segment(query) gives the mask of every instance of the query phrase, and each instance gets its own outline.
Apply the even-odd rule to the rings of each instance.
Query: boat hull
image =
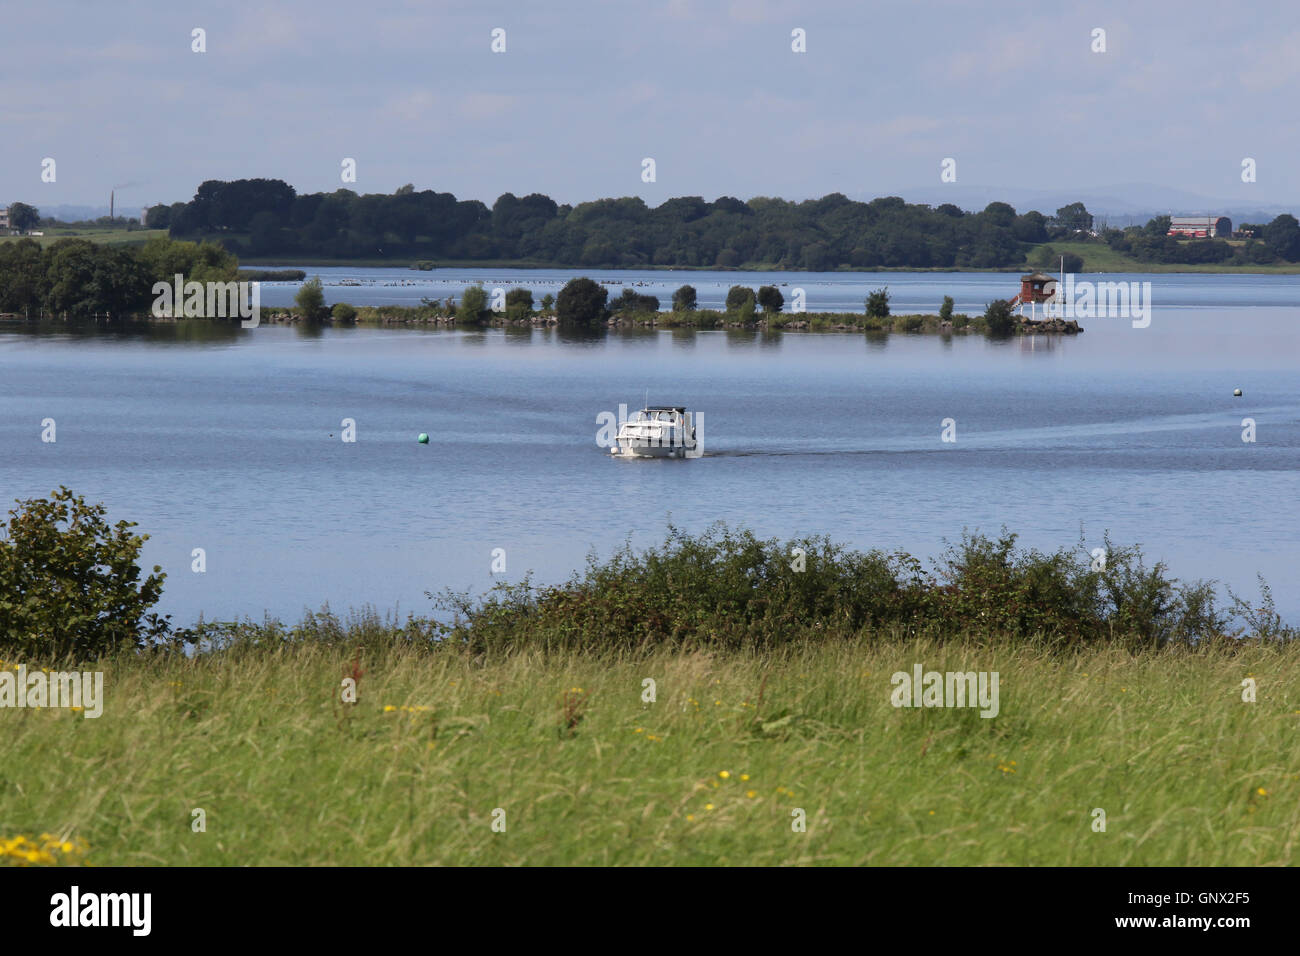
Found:
[[[611,456],[622,458],[695,458],[701,457],[702,451],[696,447],[656,444],[624,443],[611,448]]]

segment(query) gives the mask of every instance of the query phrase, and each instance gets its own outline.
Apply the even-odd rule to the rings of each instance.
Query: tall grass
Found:
[[[1294,643],[1132,652],[1101,644],[1062,653],[1014,642],[954,643],[918,638],[892,643],[857,640],[805,641],[767,650],[520,650],[483,656],[461,648],[372,647],[306,642],[231,654],[125,656],[102,662],[108,702],[99,720],[55,710],[0,710],[0,837],[44,833],[87,841],[93,864],[908,864],[1273,865],[1300,863],[1300,657]],[[984,720],[974,710],[893,708],[891,674],[919,663],[927,669],[1000,672],[1000,714]],[[357,703],[341,703],[342,676],[359,672]],[[1243,703],[1240,683],[1249,676],[1259,685],[1258,701]],[[192,830],[196,808],[206,813],[206,833]],[[1106,832],[1093,830],[1096,809],[1106,812]],[[505,832],[492,831],[495,810],[504,810]],[[806,832],[792,829],[801,810]]]

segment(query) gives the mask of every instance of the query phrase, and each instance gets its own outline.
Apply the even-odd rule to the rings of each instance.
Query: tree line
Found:
[[[31,316],[54,315],[123,317],[148,311],[153,301],[153,284],[160,281],[171,283],[177,273],[187,280],[225,282],[237,279],[238,259],[219,244],[208,242],[199,243],[157,238],[133,247],[95,243],[83,238],[63,238],[45,247],[30,238],[0,244],[0,312]]]
[[[237,255],[444,260],[497,260],[571,267],[618,267],[757,268],[822,271],[844,268],[1011,268],[1024,264],[1031,247],[1049,241],[1102,242],[1145,262],[1256,264],[1300,260],[1300,224],[1287,214],[1258,229],[1260,237],[1236,248],[1221,240],[1180,241],[1166,235],[1169,217],[1156,217],[1144,227],[1093,230],[1094,218],[1081,202],[1070,203],[1049,216],[1036,211],[1019,213],[1008,203],[995,202],[974,213],[947,203],[932,207],[888,196],[861,203],[838,193],[800,202],[762,196],[745,201],[725,196],[710,202],[698,196],[677,197],[651,208],[638,197],[607,198],[568,206],[539,193],[519,197],[506,192],[491,205],[406,185],[391,194],[360,194],[348,189],[300,195],[281,179],[202,182],[192,201],[150,208],[145,219],[151,228],[168,228],[173,238],[218,240]]]
[[[975,213],[947,203],[933,208],[890,196],[860,203],[839,193],[801,202],[765,197],[751,199],[678,197],[652,208],[636,197],[597,200],[570,206],[540,194],[500,196],[492,205],[406,185],[391,194],[359,194],[348,189],[302,195],[282,180],[204,181],[190,202],[150,208],[145,221],[153,228],[167,228],[175,239],[212,238],[240,255],[516,261],[579,267],[669,266],[703,268],[758,267],[819,271],[845,268],[994,268],[1020,265],[1028,246],[1075,233],[1086,210],[1077,202],[1049,217],[1033,210],[1022,214],[998,201]]]

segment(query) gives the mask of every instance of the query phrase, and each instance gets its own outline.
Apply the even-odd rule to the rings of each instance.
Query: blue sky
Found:
[[[359,192],[389,192],[406,182],[490,202],[503,192],[545,192],[561,202],[638,194],[652,205],[676,195],[804,198],[837,191],[856,197],[938,191],[941,160],[957,160],[957,190],[1078,190],[1145,183],[1243,203],[1288,203],[1300,196],[1292,176],[1300,145],[1294,102],[1300,83],[1300,4],[1192,2],[1111,3],[811,2],[673,0],[503,3],[324,0],[276,3],[63,2],[7,4],[0,39],[0,201],[103,204],[115,184],[122,207],[189,199],[202,179],[282,177],[303,192],[340,188],[340,160],[357,159]],[[191,29],[206,29],[207,53],[191,53]],[[57,183],[40,182],[41,159],[57,161]],[[1257,183],[1240,182],[1244,157],[1257,160]],[[506,29],[506,53],[491,53],[491,30]],[[1091,52],[1093,28],[1106,29],[1106,53]],[[807,53],[790,51],[794,28],[806,30]],[[657,182],[641,182],[644,157],[655,158]]]

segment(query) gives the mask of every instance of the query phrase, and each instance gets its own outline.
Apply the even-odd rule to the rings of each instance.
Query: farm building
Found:
[[[1219,216],[1197,216],[1195,217],[1172,217],[1167,235],[1172,237],[1195,238],[1232,237],[1232,226],[1230,218]]]

